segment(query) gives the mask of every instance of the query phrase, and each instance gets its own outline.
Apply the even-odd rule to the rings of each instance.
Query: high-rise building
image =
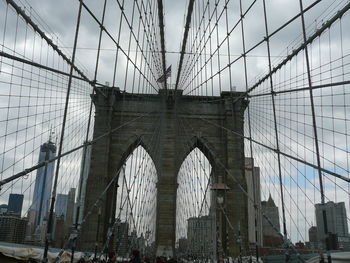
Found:
[[[262,201],[261,204],[261,212],[270,220],[268,220],[264,217],[262,217],[262,223],[263,241],[263,245],[269,247],[277,247],[282,245],[283,241],[279,233],[280,233],[280,229],[279,212],[278,208],[275,204],[275,203],[270,194],[269,197],[268,201]]]
[[[74,212],[75,202],[75,195],[76,189],[71,187],[68,193],[67,206],[66,223],[68,228],[72,226],[74,222],[73,221]]]
[[[129,226],[128,222],[121,222],[120,219],[115,219],[117,220],[116,224],[117,224],[116,228],[114,230],[114,238],[115,250],[117,253],[119,255],[127,257],[129,253],[129,246],[130,248],[128,232],[129,232]]]
[[[140,251],[141,254],[144,255],[146,250],[146,241],[143,235],[143,233],[141,233],[141,236],[137,237],[136,240],[136,246],[135,248]]]
[[[262,246],[263,241],[262,234],[262,228],[261,205],[260,180],[260,171],[259,167],[254,167],[254,160],[251,158],[245,158],[245,174],[247,185],[247,191],[249,198],[247,205],[248,207],[248,232],[249,242],[252,244],[256,244]],[[254,206],[254,201],[257,206],[256,210]],[[255,226],[255,217],[257,221]],[[256,236],[256,231],[257,233],[257,239]]]
[[[91,150],[91,145],[87,146],[83,148],[83,153],[81,163],[81,169],[79,182],[79,186],[77,196],[77,207],[79,207],[79,215],[77,215],[80,222],[83,218],[84,210],[84,205],[83,205],[85,201],[86,187],[88,176],[90,170]]]
[[[57,217],[62,217],[62,215],[65,220],[67,212],[68,195],[62,194],[57,194],[55,208],[55,212]]]
[[[0,241],[8,242],[13,243],[23,243],[26,233],[27,220],[21,218],[17,216],[7,215],[3,215],[1,216],[0,217]]]
[[[326,235],[324,229],[323,210],[326,213],[327,227],[329,235],[337,235],[338,240],[339,242],[339,246],[344,247],[349,247],[349,235],[346,210],[344,202],[335,203],[331,201],[324,204],[315,204],[317,231],[318,240],[323,247],[325,247]]]
[[[178,241],[178,251],[181,256],[187,255],[188,245],[188,243],[187,238],[180,238]]]
[[[309,228],[308,232],[309,236],[309,240],[311,247],[311,248],[316,249],[318,248],[318,244],[317,231],[317,227],[315,226],[313,226]]]
[[[53,247],[58,248],[63,248],[67,237],[67,233],[65,227],[65,223],[64,216],[57,216],[56,219],[53,243]]]
[[[22,194],[10,194],[9,196],[7,213],[9,213],[17,215],[20,217],[21,216],[23,201],[24,195]]]
[[[262,219],[262,223],[263,235],[266,236],[279,236],[280,229],[279,212],[278,208],[275,204],[275,203],[270,194],[269,197],[268,201],[262,201],[261,203],[262,213],[263,213],[268,217],[271,222],[270,224],[267,219],[265,217]],[[274,229],[276,227],[277,231]]]
[[[215,224],[212,216],[202,216],[200,217],[192,217],[188,219],[187,232],[187,238],[189,247],[188,248],[188,253],[193,256],[200,258],[212,258],[214,251],[214,235],[216,234],[215,229]]]
[[[0,207],[0,215],[6,214],[7,213],[8,205],[6,204],[1,204]]]
[[[32,202],[31,209],[36,211],[37,217],[35,221],[35,226],[42,225],[44,217],[46,217],[49,211],[51,191],[54,172],[54,168],[55,162],[52,162],[42,167],[37,170],[33,198]],[[39,159],[39,163],[46,161],[55,157],[56,153],[56,147],[54,143],[49,140],[49,141],[40,146],[40,150]]]
[[[28,221],[26,231],[26,241],[30,242],[34,240],[35,239],[33,235],[36,229],[36,225],[35,224],[37,216],[37,212],[34,210],[29,210],[28,213]]]

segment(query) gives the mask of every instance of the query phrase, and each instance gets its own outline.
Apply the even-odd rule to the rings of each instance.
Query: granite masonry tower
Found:
[[[213,169],[214,182],[221,177],[230,189],[226,194],[225,201],[226,213],[234,229],[226,225],[226,220],[222,220],[222,236],[232,237],[237,236],[239,227],[241,233],[243,248],[248,248],[248,230],[247,199],[238,185],[237,182],[246,189],[246,182],[244,174],[245,163],[243,134],[244,114],[247,102],[241,92],[224,92],[218,97],[190,96],[183,95],[181,90],[160,90],[159,94],[131,94],[120,92],[118,88],[102,88],[105,97],[98,92],[92,97],[95,107],[95,115],[94,138],[100,136],[124,123],[125,125],[109,136],[105,137],[92,146],[91,163],[89,175],[87,181],[84,207],[92,207],[96,200],[119,169],[137,146],[142,145],[151,157],[156,167],[158,177],[157,190],[157,203],[156,254],[173,256],[175,247],[177,175],[182,163],[190,152],[197,147],[205,154]],[[82,227],[81,236],[79,243],[80,250],[93,251],[95,245],[98,216],[96,210],[87,220]],[[105,240],[110,218],[116,218],[111,209],[111,202],[115,202],[115,192],[112,188],[103,198],[100,206],[101,210],[101,228],[99,241],[101,246]],[[223,240],[223,247],[226,255],[232,256],[239,255],[239,244],[231,239]],[[156,143],[152,138],[155,125],[159,125],[159,134],[156,138]]]

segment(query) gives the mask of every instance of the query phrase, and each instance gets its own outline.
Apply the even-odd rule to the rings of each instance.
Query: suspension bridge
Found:
[[[296,1],[258,0],[198,0],[176,1],[150,0],[102,0],[54,1],[1,0],[0,8],[0,257],[47,262],[76,262],[81,256],[96,261],[105,259],[109,252],[117,252],[119,261],[127,261],[132,250],[139,250],[144,257],[175,258],[179,261],[223,262],[318,262],[323,257],[326,262],[340,262],[340,257],[349,258],[350,240],[348,225],[350,218],[350,135],[348,131],[350,110],[350,30],[350,1],[300,0]]]

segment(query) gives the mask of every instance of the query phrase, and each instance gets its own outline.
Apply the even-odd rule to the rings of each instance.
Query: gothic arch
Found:
[[[236,182],[245,185],[244,172],[244,145],[243,138],[235,134],[243,134],[244,111],[246,104],[243,94],[239,92],[227,93],[223,92],[220,97],[207,97],[183,96],[181,89],[170,93],[166,90],[160,90],[158,95],[133,94],[121,93],[118,89],[108,88],[108,99],[96,93],[93,98],[96,110],[95,115],[94,138],[98,138],[112,129],[118,129],[118,131],[100,140],[92,146],[91,162],[84,206],[92,206],[110,180],[116,170],[121,167],[129,155],[138,145],[142,145],[154,162],[158,176],[157,187],[157,202],[156,255],[174,256],[175,247],[175,230],[177,177],[180,166],[188,154],[195,148],[199,148],[209,161],[216,177],[221,176],[231,190],[227,194],[227,215],[234,228],[223,226],[222,234],[228,232],[230,236],[236,235],[240,224],[240,230],[243,237],[247,236],[247,200]],[[94,248],[96,241],[96,228],[98,217],[95,213],[88,219],[83,227],[81,239],[81,249],[89,251]],[[100,231],[99,245],[105,240],[110,214],[105,207],[109,207],[113,192],[107,192],[101,203],[103,227],[105,231]],[[239,244],[224,240],[225,253],[229,255],[239,255]],[[187,129],[178,124],[181,117]],[[237,99],[233,105],[227,98]],[[244,247],[248,247],[247,240],[243,238]],[[168,103],[170,94],[172,103]],[[229,172],[232,176],[226,176]]]
[[[177,170],[177,174],[182,164],[190,153],[195,149],[198,148],[204,155],[208,160],[213,170],[215,170],[217,166],[217,163],[215,158],[216,154],[213,149],[209,146],[209,142],[204,137],[192,136],[186,143],[187,148],[185,148],[178,165]]]
[[[157,176],[159,176],[159,172],[158,167],[156,163],[156,159],[154,157],[154,153],[150,146],[149,145],[142,136],[133,135],[128,142],[125,143],[125,149],[121,156],[121,158],[116,162],[118,162],[116,167],[118,171],[121,168],[127,160],[129,156],[133,153],[136,148],[140,146],[145,150],[152,160],[154,164],[157,171]]]

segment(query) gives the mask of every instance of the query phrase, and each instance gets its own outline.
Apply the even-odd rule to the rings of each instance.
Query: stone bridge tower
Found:
[[[220,176],[230,189],[225,195],[225,210],[232,227],[222,218],[221,236],[229,238],[223,240],[223,247],[226,255],[233,256],[239,254],[239,245],[234,237],[238,237],[238,227],[241,232],[243,248],[248,248],[248,232],[247,199],[239,187],[237,182],[246,189],[246,184],[244,172],[244,150],[243,137],[236,134],[243,134],[244,114],[246,103],[240,92],[224,92],[219,96],[215,97],[193,96],[183,96],[181,90],[160,90],[159,94],[130,94],[121,92],[116,88],[103,88],[106,98],[98,93],[92,97],[96,109],[95,116],[94,139],[124,124],[121,128],[100,140],[92,146],[91,163],[87,184],[84,208],[91,207],[119,169],[137,146],[142,145],[152,158],[158,174],[157,195],[156,243],[157,255],[173,255],[175,246],[177,175],[183,161],[194,148],[198,147],[208,159],[213,169],[213,182],[217,181]],[[105,240],[110,218],[116,217],[110,214],[115,198],[116,192],[115,187],[110,187],[100,203],[100,208],[101,213],[100,248]],[[87,251],[94,251],[98,213],[97,209],[83,224],[79,244],[80,249]],[[154,125],[159,125],[159,133],[154,140]],[[141,117],[135,121],[131,121],[137,117]]]

